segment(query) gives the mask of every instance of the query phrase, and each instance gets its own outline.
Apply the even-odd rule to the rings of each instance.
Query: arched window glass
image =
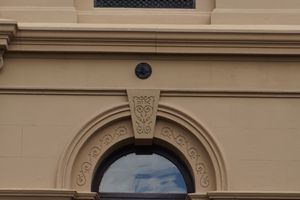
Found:
[[[135,153],[130,153],[120,158],[111,164],[105,172],[99,186],[99,192],[108,192],[131,193],[187,193],[187,189],[184,178],[178,168],[170,161],[164,157],[160,155],[154,153],[149,155],[139,155]]]
[[[187,193],[194,193],[194,182],[184,163],[172,152],[160,146],[154,145],[146,147],[138,147],[131,145],[129,145],[114,152],[101,162],[93,178],[92,191],[100,193],[100,197],[104,200],[132,200],[144,200],[148,199],[155,200],[167,199],[172,200],[185,200]]]

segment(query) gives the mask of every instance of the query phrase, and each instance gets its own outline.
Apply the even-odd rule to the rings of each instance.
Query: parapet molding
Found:
[[[195,55],[296,55],[300,55],[300,26],[269,26],[217,25],[147,25],[125,24],[121,25],[115,24],[98,25],[76,24],[50,24],[28,23],[20,23],[16,29],[16,23],[10,23],[9,26],[15,28],[9,33],[14,33],[8,45],[4,45],[8,52],[17,53],[31,52],[40,53],[103,53],[126,54],[126,53],[164,55],[168,54]],[[3,29],[8,23],[0,23],[0,35],[8,35]],[[6,42],[9,40],[1,39]]]

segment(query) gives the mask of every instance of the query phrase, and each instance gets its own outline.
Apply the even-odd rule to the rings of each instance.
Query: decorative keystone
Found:
[[[127,94],[128,96],[131,115],[133,128],[134,132],[135,142],[136,145],[151,145],[153,140],[157,113],[160,91],[158,90],[138,89],[136,90],[127,90]]]

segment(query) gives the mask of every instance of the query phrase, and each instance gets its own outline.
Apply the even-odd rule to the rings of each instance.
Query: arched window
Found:
[[[151,199],[172,199],[185,200],[187,192],[188,193],[194,192],[193,180],[184,163],[177,159],[172,152],[155,145],[150,147],[140,147],[130,146],[119,150],[108,156],[99,166],[93,180],[92,189],[94,192],[98,192],[103,199]]]

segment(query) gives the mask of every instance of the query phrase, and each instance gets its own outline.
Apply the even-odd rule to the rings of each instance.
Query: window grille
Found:
[[[191,9],[195,8],[195,0],[94,0],[94,7],[99,8],[167,8],[186,9]]]

